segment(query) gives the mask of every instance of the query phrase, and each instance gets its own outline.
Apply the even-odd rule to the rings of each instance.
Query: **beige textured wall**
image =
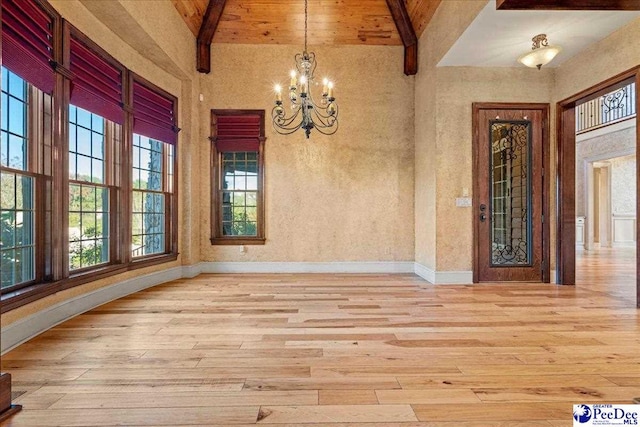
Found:
[[[486,4],[486,0],[471,1],[463,0],[442,3],[421,40],[423,47],[420,52],[420,72],[416,84],[416,261],[438,271],[470,271],[472,267],[472,249],[473,241],[471,208],[459,208],[455,206],[455,198],[461,196],[465,188],[471,193],[473,181],[472,170],[472,102],[550,102],[553,83],[553,70],[516,68],[434,67]]]
[[[437,92],[440,91],[436,65],[442,57],[455,42],[486,4],[487,0],[450,0],[442,2],[419,42],[419,71],[416,76],[415,89],[415,213],[415,261],[435,271],[437,250],[436,231],[437,220],[436,205],[437,189],[449,183],[437,181],[438,162],[437,157],[437,127],[438,115]]]
[[[587,216],[587,210],[585,204],[585,185],[586,171],[585,160],[605,160],[614,158],[620,155],[621,152],[631,152],[635,151],[636,137],[636,131],[635,127],[631,127],[592,138],[579,141],[576,146],[576,216]],[[625,185],[625,191],[630,188],[630,185]],[[633,183],[633,190],[635,193],[635,180]]]
[[[90,11],[84,5],[98,0],[50,0],[51,5],[70,22],[130,69],[178,97],[180,109],[179,116],[180,126],[184,129],[179,138],[180,149],[179,165],[180,181],[179,220],[181,225],[179,235],[179,246],[181,254],[177,261],[121,274],[63,291],[26,305],[2,315],[2,326],[69,299],[130,278],[178,266],[182,263],[191,264],[199,257],[199,245],[191,245],[191,224],[197,224],[190,210],[186,209],[192,182],[190,176],[193,172],[189,162],[190,157],[199,158],[190,148],[191,131],[197,121],[197,114],[192,113],[194,94],[197,90],[193,83],[194,71],[195,46],[192,35],[180,19],[169,0],[145,1],[128,0],[113,2],[100,2],[100,8]],[[141,52],[122,41],[127,38],[140,37],[142,31],[153,36],[154,44],[148,46],[148,52]],[[123,27],[117,36],[108,24],[115,20],[126,20],[138,22],[137,28]],[[170,22],[179,24],[163,28],[164,36],[160,39],[157,22]],[[165,57],[163,67],[156,64],[157,56],[149,55],[149,52],[164,52]],[[173,67],[168,66],[167,57],[173,62]],[[136,31],[130,35],[129,30]],[[191,74],[186,78],[189,69]]]
[[[302,131],[286,137],[275,133],[269,119],[273,101],[273,86],[277,81],[286,86],[293,59],[301,46],[214,45],[212,49],[212,73],[200,76],[200,83],[205,100],[201,104],[201,125],[199,143],[204,154],[200,159],[201,185],[199,204],[201,219],[200,241],[202,261],[412,261],[414,257],[414,204],[413,193],[414,171],[414,133],[413,78],[403,75],[403,51],[402,47],[360,46],[312,47],[318,58],[317,76],[321,79],[326,73],[336,84],[335,92],[340,109],[340,129],[330,138],[313,132],[310,140],[305,140]],[[247,246],[247,253],[241,254],[238,246],[211,246],[210,241],[210,186],[208,144],[210,109],[266,109],[267,117],[265,154],[266,240],[265,246]]]
[[[637,171],[635,154],[631,155],[615,158],[610,161],[611,169],[611,211],[613,215],[627,215],[636,213],[636,175]]]
[[[640,65],[640,43],[636,43],[640,38],[640,19],[636,19],[599,42],[595,43],[588,48],[568,60],[555,70],[554,102],[562,100],[631,68]]]

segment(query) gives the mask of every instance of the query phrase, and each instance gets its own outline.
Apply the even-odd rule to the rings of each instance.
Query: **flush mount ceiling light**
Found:
[[[555,46],[549,45],[546,34],[539,34],[532,38],[533,43],[532,46],[532,51],[522,55],[518,59],[519,62],[528,67],[541,69],[541,67],[549,63],[561,52],[562,48],[559,46]]]

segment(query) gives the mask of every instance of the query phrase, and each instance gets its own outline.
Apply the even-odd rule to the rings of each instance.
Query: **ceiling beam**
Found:
[[[418,40],[413,26],[406,8],[404,0],[386,0],[397,29],[405,48],[404,67],[404,71],[406,75],[416,75],[418,66]]]
[[[226,0],[209,0],[209,1],[197,38],[197,49],[196,53],[197,57],[197,68],[198,72],[208,74],[211,69],[211,59],[210,46],[220,19],[223,13],[226,2]]]
[[[640,0],[496,0],[496,10],[608,10],[631,11],[640,10]]]
[[[414,28],[418,38],[423,34],[438,8],[442,0],[406,0],[406,6]]]

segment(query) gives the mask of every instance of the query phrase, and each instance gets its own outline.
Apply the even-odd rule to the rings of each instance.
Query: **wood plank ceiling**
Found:
[[[354,44],[377,45],[403,45],[386,0],[309,0],[309,45],[331,45]],[[304,0],[227,0],[213,39],[213,43],[280,44],[302,44],[304,40]],[[442,0],[404,0],[416,34],[420,36]],[[171,0],[194,35],[198,35],[209,0]]]

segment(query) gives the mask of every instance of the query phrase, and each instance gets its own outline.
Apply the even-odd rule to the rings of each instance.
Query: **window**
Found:
[[[132,257],[137,257],[167,252],[166,244],[167,226],[166,203],[170,200],[173,184],[173,168],[174,146],[140,135],[134,134],[133,151],[133,184],[132,241]]]
[[[69,109],[70,122],[69,129],[69,270],[76,270],[107,263],[109,262],[109,219],[110,205],[109,188],[106,184],[105,147],[105,121],[102,117],[78,107],[71,105]]]
[[[264,244],[263,183],[264,110],[212,110],[212,128],[214,132],[212,139],[212,162],[213,166],[212,177],[212,244]]]
[[[2,89],[1,98],[2,110],[0,143],[1,161],[0,165],[1,183],[0,218],[2,230],[0,243],[1,259],[1,285],[3,289],[31,281],[35,279],[35,184],[35,178],[29,169],[30,152],[28,139],[29,109],[29,85],[21,78],[2,66]]]
[[[2,0],[2,40],[3,56],[0,121],[0,178],[2,186],[0,203],[1,311],[7,311],[66,288],[128,270],[177,259],[177,151],[177,99],[131,72],[61,17],[45,0]],[[68,115],[68,121],[54,127],[54,120]]]

